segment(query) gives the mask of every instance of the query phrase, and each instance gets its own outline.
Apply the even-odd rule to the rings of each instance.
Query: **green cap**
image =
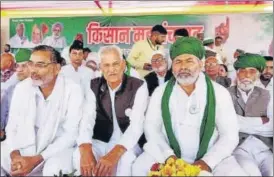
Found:
[[[15,55],[16,64],[17,63],[19,63],[29,61],[31,54],[31,50],[23,48],[20,48]]]
[[[214,39],[210,38],[208,38],[203,41],[203,45],[207,45],[212,44],[214,43]]]
[[[239,60],[236,60],[234,64],[234,68],[237,70],[243,68],[248,68],[250,67],[255,68],[260,72],[261,72],[265,69],[266,65],[265,58],[258,54],[246,53],[244,54],[239,56],[238,59]]]
[[[201,41],[198,39],[194,37],[182,37],[178,39],[177,39],[174,44],[170,47],[170,56],[173,61],[177,56],[184,54],[191,54],[195,56],[200,59],[203,59],[205,54],[205,51]]]

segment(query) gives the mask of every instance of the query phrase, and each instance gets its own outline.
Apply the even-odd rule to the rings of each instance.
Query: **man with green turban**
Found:
[[[10,104],[14,88],[18,82],[23,80],[27,78],[29,75],[29,70],[26,64],[30,58],[31,52],[30,50],[21,48],[22,49],[19,49],[15,56],[16,64],[16,75],[18,80],[19,81],[14,84],[10,86],[6,89],[4,95],[3,93],[3,98],[1,98],[1,140],[4,140],[5,128],[7,124],[8,119],[9,111]]]
[[[240,128],[240,142],[234,153],[234,155],[241,166],[248,174],[248,176],[273,176],[273,155],[272,151],[273,147],[273,102],[272,97],[269,91],[265,89],[255,86],[261,73],[263,72],[266,65],[265,59],[261,56],[257,54],[246,53],[238,57],[238,60],[233,64],[237,72],[237,85],[228,89],[232,97],[237,115]]]
[[[192,37],[182,37],[175,42],[171,47],[170,54],[172,61],[172,70],[174,77],[164,84],[155,89],[150,101],[145,120],[144,130],[147,142],[144,146],[144,153],[140,155],[133,165],[133,176],[144,176],[148,175],[149,170],[154,163],[164,163],[166,159],[173,158],[175,159],[180,158],[191,164],[199,166],[203,171],[207,171],[217,176],[227,176],[246,175],[232,155],[232,153],[238,143],[238,125],[236,115],[231,98],[227,90],[222,86],[210,80],[210,78],[202,72],[203,65],[201,60],[204,58],[205,53],[204,48],[200,40]]]

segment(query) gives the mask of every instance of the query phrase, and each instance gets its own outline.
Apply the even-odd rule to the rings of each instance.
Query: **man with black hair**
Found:
[[[67,66],[62,67],[61,73],[67,77],[71,79],[76,83],[79,84],[83,89],[85,84],[91,82],[89,81],[95,77],[94,74],[93,70],[90,69],[85,66],[82,65],[84,53],[83,52],[83,45],[82,41],[77,40],[76,39],[70,47],[69,52],[70,60],[70,64],[66,65]]]
[[[83,48],[83,59],[86,60],[88,55],[91,51],[90,49],[86,47],[87,48]]]
[[[258,83],[258,86],[262,88],[266,89],[273,93],[273,57],[271,56],[264,56],[264,58],[266,62],[266,67],[262,73],[260,77],[260,79]]]
[[[188,31],[186,30],[188,29],[182,28],[175,30],[174,35],[175,40],[176,40],[181,37],[188,37],[189,35]]]
[[[158,50],[162,50],[165,48],[161,45],[165,42],[166,39],[167,31],[162,25],[156,25],[152,28],[151,32],[151,36],[148,38],[144,40],[136,42],[133,46],[129,55],[127,59],[130,64],[137,70],[142,78],[146,75],[152,71],[151,62],[150,63],[150,58],[153,52],[154,51]]]
[[[79,122],[82,117],[83,98],[83,94],[79,85],[59,74],[61,66],[60,65],[62,61],[60,53],[52,47],[44,45],[40,45],[33,49],[30,59],[27,64],[31,76],[18,84],[14,90],[10,107],[9,121],[6,128],[7,138],[1,146],[1,176],[7,175],[16,176],[49,176],[58,175],[60,170],[65,174],[73,172],[72,162],[73,147],[76,143],[76,139],[78,134],[78,126]]]

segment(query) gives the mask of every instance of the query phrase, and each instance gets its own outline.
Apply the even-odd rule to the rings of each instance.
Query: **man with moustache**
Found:
[[[43,40],[42,44],[54,47],[55,48],[62,49],[66,47],[67,46],[66,39],[63,35],[62,37],[62,32],[64,28],[62,23],[58,22],[57,22],[52,25],[52,36],[48,36]]]
[[[31,51],[30,50],[21,48],[22,49],[19,49],[15,56],[16,62],[16,67],[15,65],[16,71],[16,73],[15,73],[19,82],[24,80],[29,77],[29,70],[27,66],[27,61],[28,63],[31,53]],[[1,141],[5,133],[5,128],[7,124],[8,120],[10,105],[14,89],[17,84],[16,82],[15,84],[8,87],[3,96],[3,98],[1,98]]]
[[[144,79],[146,80],[149,92],[149,96],[151,96],[154,91],[158,86],[163,84],[170,79],[173,75],[171,70],[168,70],[168,56],[162,51],[157,51],[153,52],[151,59],[152,68],[154,72],[149,73],[151,74],[146,75]]]
[[[257,54],[246,53],[246,54],[239,56],[237,61],[233,64],[237,72],[237,85],[228,89],[232,97],[240,126],[240,143],[234,153],[234,155],[239,163],[249,176],[273,176],[273,155],[272,151],[273,147],[273,100],[271,94],[265,89],[255,86],[256,82],[259,78],[260,72],[263,72],[266,65],[263,57]]]
[[[100,49],[99,54],[101,61],[100,66],[103,76],[99,78],[94,79],[88,84],[86,92],[87,92],[85,108],[85,114],[80,124],[79,130],[79,137],[77,142],[78,146],[74,155],[74,166],[77,171],[75,175],[90,176],[131,176],[131,168],[132,164],[141,151],[138,142],[143,132],[144,113],[147,106],[148,94],[147,87],[145,82],[137,78],[128,76],[124,72],[126,65],[120,48],[116,46],[105,46]]]
[[[142,78],[146,75],[152,71],[150,60],[151,55],[153,51],[160,50],[164,50],[164,48],[162,44],[164,43],[166,39],[167,31],[162,25],[156,25],[152,28],[150,37],[144,40],[136,42],[133,46],[129,54],[127,59],[130,64],[137,70]]]
[[[260,77],[260,79],[257,85],[258,86],[262,88],[264,88],[273,93],[273,57],[271,56],[264,56],[264,58],[266,62],[266,67],[262,73]]]
[[[202,72],[203,65],[201,60],[205,53],[203,45],[199,39],[191,37],[184,37],[179,39],[171,46],[170,55],[173,61],[172,66],[172,71],[175,78],[170,79],[169,81],[155,90],[150,101],[146,116],[144,128],[146,138],[148,143],[144,145],[144,153],[139,156],[133,165],[133,175],[140,176],[147,176],[150,168],[155,162],[164,163],[170,157],[175,159],[180,158],[191,164],[197,165],[203,170],[210,172],[217,176],[227,176],[246,175],[231,155],[238,143],[238,129],[237,118],[229,92],[223,87],[211,81],[209,77]]]
[[[72,161],[73,148],[78,134],[78,126],[79,122],[82,117],[83,95],[80,87],[72,81],[59,74],[61,59],[60,53],[50,46],[41,45],[34,48],[31,55],[28,65],[31,77],[24,80],[15,87],[10,107],[9,120],[6,128],[7,138],[1,146],[1,176],[5,175],[18,176],[49,176],[58,175],[60,170],[66,174],[73,172]]]
[[[76,83],[80,85],[83,90],[84,90],[85,84],[91,82],[89,81],[95,77],[95,75],[94,71],[85,66],[82,65],[83,57],[83,44],[81,41],[77,40],[75,40],[72,45],[71,45],[69,50],[70,56],[70,63],[63,67],[62,66],[61,72],[64,76],[69,78],[73,80]]]
[[[225,77],[219,76],[220,65],[217,60],[216,57],[210,56],[212,57],[208,57],[205,62],[205,73],[207,73],[207,74],[210,78],[210,79],[223,86],[226,88],[228,88],[231,84],[231,80],[229,78]]]

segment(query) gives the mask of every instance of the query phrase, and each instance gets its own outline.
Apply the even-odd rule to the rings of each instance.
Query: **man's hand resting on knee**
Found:
[[[80,152],[80,162],[81,176],[93,176],[92,173],[96,165],[96,160],[92,151],[92,145],[90,144],[83,144],[79,146]]]
[[[126,152],[126,148],[124,146],[120,145],[116,145],[110,152],[101,158],[98,162],[94,171],[94,175],[97,176],[111,176],[115,175],[113,173],[122,155]]]
[[[41,155],[33,156],[21,156],[20,152],[18,151],[13,151],[10,156],[11,156],[11,175],[14,176],[25,176],[31,172],[37,165],[43,161],[43,157]]]

